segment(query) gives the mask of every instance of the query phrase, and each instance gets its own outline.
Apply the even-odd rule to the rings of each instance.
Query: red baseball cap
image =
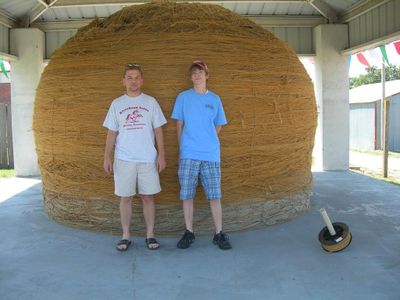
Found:
[[[204,62],[200,60],[196,60],[192,62],[190,66],[189,70],[193,70],[191,69],[196,66],[196,67],[201,68],[199,69],[206,71],[204,72],[208,73],[208,68],[205,62]]]

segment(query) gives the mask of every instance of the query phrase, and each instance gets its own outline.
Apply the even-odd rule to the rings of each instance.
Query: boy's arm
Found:
[[[107,174],[111,174],[113,171],[113,169],[112,154],[118,132],[116,131],[108,130],[105,148],[103,166],[104,170]]]
[[[183,121],[180,120],[176,120],[176,126],[177,136],[178,142],[178,146],[180,146],[182,132],[183,126]]]
[[[215,126],[217,134],[217,136],[220,132],[222,128],[222,126],[220,125],[216,126]]]
[[[165,169],[166,165],[165,155],[164,144],[163,133],[162,126],[159,127],[154,129],[156,142],[158,152],[157,159],[157,168],[159,173],[163,171]]]

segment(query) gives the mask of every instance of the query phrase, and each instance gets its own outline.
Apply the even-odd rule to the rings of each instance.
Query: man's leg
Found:
[[[148,248],[151,249],[156,249],[160,247],[160,244],[154,239],[154,235],[155,213],[155,209],[154,196],[152,195],[140,195],[142,200],[143,206],[143,213],[146,225],[146,243]]]
[[[213,219],[216,231],[216,233],[218,233],[222,231],[222,210],[221,203],[220,199],[210,199],[210,205]]]
[[[157,249],[161,246],[154,237],[155,217],[156,213],[155,206],[154,195],[161,191],[161,187],[159,178],[159,174],[155,163],[139,163],[138,166],[138,187],[140,196],[142,201],[143,209],[143,215],[145,220],[146,226],[146,244],[149,249]]]
[[[143,205],[143,213],[146,225],[146,234],[147,238],[152,238],[154,237],[154,233],[155,213],[155,208],[154,199],[153,195],[141,195],[141,197]]]
[[[132,212],[132,197],[121,197],[120,206],[120,215],[122,230],[123,232],[122,236],[122,240],[129,240],[130,236],[130,227]],[[123,244],[124,245],[118,245],[117,247],[121,250],[127,249],[127,245]]]

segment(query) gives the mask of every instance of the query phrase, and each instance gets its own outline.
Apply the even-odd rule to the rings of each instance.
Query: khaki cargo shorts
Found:
[[[159,175],[156,165],[156,163],[147,163],[131,162],[115,159],[114,164],[114,173],[115,195],[122,197],[128,197],[136,195],[137,193],[143,195],[153,195],[160,192],[161,190]]]

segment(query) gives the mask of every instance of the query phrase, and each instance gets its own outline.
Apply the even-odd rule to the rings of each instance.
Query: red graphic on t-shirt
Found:
[[[134,109],[132,113],[128,114],[125,121],[125,124],[134,123],[140,122],[140,119],[143,118],[143,115],[139,113],[139,111],[138,109]]]

